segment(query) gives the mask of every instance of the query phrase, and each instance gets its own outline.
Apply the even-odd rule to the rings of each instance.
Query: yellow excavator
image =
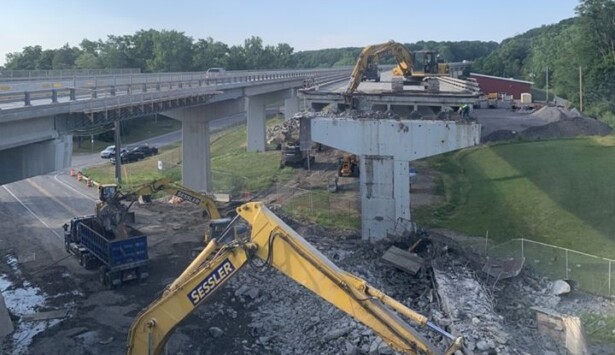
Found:
[[[231,218],[225,217],[233,212],[238,203],[229,202],[223,211],[218,205],[213,197],[207,194],[196,192],[175,182],[167,178],[161,178],[145,184],[129,192],[123,194],[116,184],[99,185],[99,201],[96,206],[96,214],[102,224],[107,230],[112,231],[121,236],[125,234],[125,223],[131,224],[135,222],[134,212],[128,212],[133,203],[140,198],[147,200],[155,193],[163,191],[189,202],[201,208],[205,214],[209,217],[210,221],[204,237],[205,243],[218,235],[225,230],[227,225],[231,222]],[[202,250],[202,246],[193,250],[193,254]],[[126,206],[122,204],[122,201],[130,201],[130,205]]]
[[[406,85],[421,85],[424,78],[431,76],[437,76],[448,75],[448,66],[439,59],[436,51],[420,51],[410,52],[403,44],[393,41],[380,44],[367,46],[360,53],[352,73],[350,83],[346,91],[346,96],[351,96],[357,88],[362,80],[363,74],[367,69],[369,64],[376,56],[380,56],[386,53],[391,53],[398,65],[393,69],[393,76],[402,76]]]
[[[134,321],[129,331],[127,349],[128,355],[162,355],[167,340],[181,321],[207,300],[246,264],[271,266],[370,328],[394,349],[407,354],[452,354],[462,346],[462,338],[453,336],[430,321],[424,316],[412,310],[355,276],[340,269],[305,240],[260,202],[249,202],[237,208],[238,215],[219,238],[211,240],[206,247],[192,262],[175,281],[166,287],[161,296],[141,312]],[[419,326],[428,327],[450,340],[451,344],[443,351],[429,342],[416,330],[399,317],[398,313],[416,322]],[[240,218],[247,223],[246,233],[232,233]]]

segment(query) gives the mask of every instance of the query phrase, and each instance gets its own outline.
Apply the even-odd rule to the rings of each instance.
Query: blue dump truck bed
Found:
[[[110,240],[102,234],[96,231],[91,223],[85,223],[83,222],[78,225],[78,232],[81,240],[81,244],[111,269],[123,266],[129,266],[135,263],[140,263],[148,260],[148,255],[147,238],[145,235],[132,233],[125,239],[118,239]]]
[[[100,280],[107,287],[114,288],[129,280],[145,280],[148,276],[148,253],[147,236],[130,226],[125,226],[123,236],[119,237],[104,229],[95,216],[74,217],[65,227],[65,244],[67,252],[74,254],[79,258],[81,265],[88,269],[98,268]]]

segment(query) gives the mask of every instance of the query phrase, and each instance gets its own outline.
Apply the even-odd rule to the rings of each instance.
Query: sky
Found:
[[[422,40],[448,41],[475,40],[500,42],[504,39],[543,25],[555,23],[574,16],[579,0],[524,0],[504,1],[482,0],[382,0],[378,1],[344,0],[275,1],[271,0],[203,0],[199,1],[177,0],[46,0],[4,0],[1,7],[3,15],[0,24],[0,65],[4,64],[7,53],[21,51],[24,46],[40,45],[45,49],[56,49],[67,43],[75,47],[85,38],[91,40],[106,39],[108,35],[122,35],[133,34],[141,29],[176,30],[197,39],[210,37],[230,45],[241,45],[247,37],[260,36],[266,44],[288,43],[297,51],[327,48],[350,47],[362,47],[392,40],[403,43],[410,43]]]

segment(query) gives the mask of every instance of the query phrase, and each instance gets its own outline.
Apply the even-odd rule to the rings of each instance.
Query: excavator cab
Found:
[[[99,200],[103,202],[110,202],[116,195],[118,191],[118,186],[115,184],[107,184],[103,185],[99,185]]]

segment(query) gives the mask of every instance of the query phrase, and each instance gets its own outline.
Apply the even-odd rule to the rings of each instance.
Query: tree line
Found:
[[[286,43],[271,45],[264,44],[260,37],[254,36],[244,40],[244,44],[231,46],[211,38],[195,40],[181,32],[170,30],[156,30],[150,29],[123,36],[110,35],[105,41],[84,39],[78,46],[65,45],[58,49],[44,49],[39,45],[27,46],[21,51],[7,54],[5,69],[23,70],[76,69],[138,68],[143,72],[203,71],[211,67],[223,67],[229,70],[304,68],[325,68],[337,66],[354,65],[362,47],[337,48],[295,52],[293,47]],[[422,41],[405,45],[412,50],[420,50],[425,49],[438,50],[446,61],[472,60],[484,56],[499,46],[496,42],[467,41],[450,42]],[[389,57],[382,58],[384,63],[393,63],[393,59]]]

